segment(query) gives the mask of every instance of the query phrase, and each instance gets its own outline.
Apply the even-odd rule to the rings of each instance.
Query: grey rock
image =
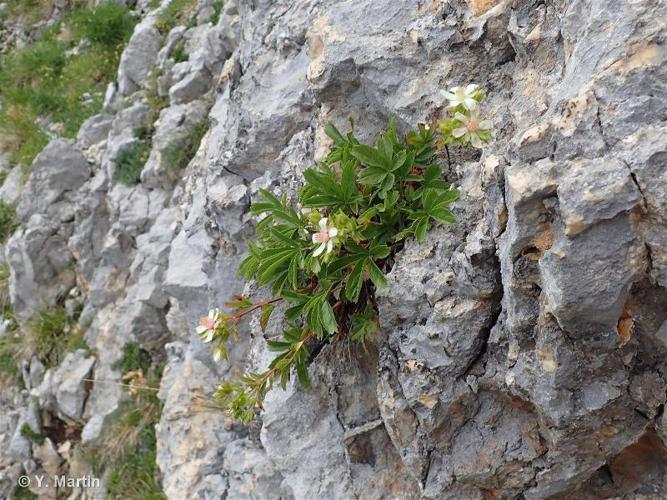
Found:
[[[0,187],[0,200],[7,204],[13,204],[17,202],[21,194],[23,186],[23,174],[20,168],[13,168],[9,173]]]
[[[59,414],[67,419],[74,420],[79,420],[83,414],[84,406],[88,391],[87,387],[89,384],[86,379],[88,378],[97,358],[89,356],[85,350],[77,350],[66,355],[58,370],[55,375],[55,379],[58,385],[56,391],[55,396]]]
[[[53,303],[57,297],[63,294],[75,284],[75,276],[71,265],[73,261],[72,256],[67,247],[67,235],[68,225],[63,225],[58,221],[51,220],[41,215],[33,215],[9,240],[6,247],[6,257],[11,271],[9,289],[15,315],[20,319],[27,319],[40,307]]]
[[[664,498],[667,494],[667,427],[664,416],[667,380],[667,178],[664,116],[667,99],[663,9],[658,0],[513,3],[476,0],[442,2],[226,1],[216,27],[208,23],[213,1],[199,0],[187,26],[178,26],[163,40],[153,26],[161,8],[149,14],[147,0],[134,7],[143,17],[121,59],[117,83],[111,84],[104,105],[114,117],[94,117],[82,127],[77,139],[91,168],[73,143],[56,140],[37,159],[19,207],[22,228],[6,244],[12,306],[22,323],[41,305],[51,304],[75,284],[83,291],[85,339],[98,356],[91,376],[98,379],[87,396],[79,383],[61,394],[60,401],[84,425],[82,440],[94,445],[125,394],[116,364],[127,341],[137,342],[167,363],[159,394],[164,404],[157,431],[158,461],[167,498],[528,498]],[[295,200],[304,169],[324,157],[329,143],[322,128],[330,120],[345,131],[350,117],[360,138],[371,141],[393,115],[400,130],[444,115],[441,88],[476,82],[490,91],[485,107],[495,124],[496,140],[480,152],[454,147],[440,158],[447,179],[462,195],[453,206],[458,225],[433,228],[423,242],[407,241],[388,276],[389,286],[376,292],[383,334],[364,351],[328,344],[311,362],[312,387],[270,391],[257,422],[245,429],[208,407],[218,378],[265,368],[271,359],[263,338],[281,333],[275,318],[265,335],[253,319],[233,347],[229,362],[217,363],[192,331],[200,317],[239,291],[261,298],[268,292],[243,283],[236,272],[256,222],[247,209],[261,187]],[[17,409],[0,418],[0,497],[23,466],[38,474],[31,446],[14,428],[31,415]],[[140,186],[120,186],[112,179],[116,155],[137,141],[135,129],[155,130]],[[181,146],[197,124],[210,117],[211,127],[186,169],[170,173],[164,149]],[[44,373],[42,409],[72,419],[58,409],[59,376],[77,369],[69,362]],[[189,60],[175,63],[172,51],[183,41]],[[156,123],[153,115],[156,97],[169,98]],[[39,367],[24,370],[32,387],[39,382]],[[9,402],[3,391],[3,406],[27,408],[18,396]],[[12,437],[17,462],[4,453]]]
[[[57,139],[49,143],[35,159],[31,168],[31,173],[17,207],[17,215],[20,220],[25,222],[32,214],[45,214],[59,218],[62,222],[66,222],[67,205],[74,201],[72,197],[78,188],[82,186],[91,176],[91,167],[72,141]]]
[[[149,15],[136,26],[134,32],[122,54],[118,71],[118,89],[121,95],[128,96],[142,88],[148,88],[148,76],[154,65],[161,45],[162,37],[154,25],[155,18]]]
[[[77,141],[82,149],[87,149],[105,140],[111,128],[113,117],[107,114],[100,114],[87,119],[81,126],[77,134]]]

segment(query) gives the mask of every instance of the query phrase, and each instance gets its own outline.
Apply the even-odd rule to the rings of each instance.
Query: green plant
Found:
[[[174,48],[171,57],[175,63],[178,63],[188,61],[189,57],[188,53],[187,53],[185,45],[185,41],[181,40]]]
[[[161,500],[165,498],[158,480],[158,468],[156,462],[156,447],[155,426],[159,420],[161,405],[157,395],[163,368],[153,363],[150,354],[133,341],[124,346],[122,359],[114,366],[121,370],[129,398],[121,404],[117,410],[107,417],[110,423],[106,427],[98,446],[94,448],[83,448],[83,453],[91,464],[96,474],[101,474],[104,469],[108,469],[108,497],[116,499],[135,498],[140,499]]]
[[[114,368],[119,369],[123,374],[137,370],[142,370],[145,374],[151,368],[152,360],[150,353],[142,348],[135,342],[128,342],[123,347],[123,353],[122,357],[118,362],[114,364]]]
[[[443,180],[443,172],[437,161],[438,146],[472,143],[475,147],[490,140],[490,122],[481,119],[477,108],[485,94],[475,86],[455,88],[445,96],[450,102],[448,117],[440,121],[437,128],[421,125],[403,137],[399,136],[393,121],[373,145],[361,144],[351,132],[344,136],[330,123],[324,130],[335,144],[322,164],[304,171],[305,184],[299,193],[300,211],[283,195],[278,197],[266,190],[261,190],[261,199],[251,206],[251,214],[262,218],[256,227],[257,239],[249,244],[249,256],[241,263],[240,274],[272,289],[273,299],[256,302],[240,295],[225,305],[230,312],[212,310],[196,330],[206,343],[215,341],[214,357],[219,360],[227,356],[227,342],[237,336],[240,321],[249,314],[258,312],[260,326],[264,331],[278,303],[284,303],[284,331],[280,337],[267,340],[268,349],[277,354],[265,371],[245,374],[237,381],[222,382],[216,395],[232,416],[246,422],[252,419],[268,390],[278,383],[285,388],[294,371],[302,385],[309,386],[308,365],[312,345],[345,336],[362,343],[379,332],[375,291],[387,285],[385,274],[391,269],[396,252],[402,248],[406,238],[424,239],[429,228],[436,224],[453,224],[457,221],[448,206],[458,198],[458,193]]]
[[[147,161],[150,150],[150,143],[144,140],[140,140],[133,143],[128,147],[120,151],[115,159],[116,167],[113,174],[113,179],[117,181],[130,186],[139,183],[144,165]]]
[[[160,13],[155,23],[155,25],[159,32],[165,35],[171,31],[175,26],[179,25],[186,24],[195,12],[197,4],[197,0],[172,0]]]
[[[12,162],[28,165],[49,140],[43,126],[50,123],[50,131],[64,137],[74,137],[83,121],[101,110],[106,85],[115,75],[122,47],[129,37],[136,22],[127,8],[115,2],[105,2],[92,9],[83,8],[80,2],[69,2],[68,12],[62,20],[42,32],[38,40],[26,46],[9,50],[0,61],[0,149],[7,154]],[[84,39],[90,40],[89,44],[79,44]]]
[[[182,141],[178,141],[165,148],[162,152],[163,160],[167,167],[171,171],[183,170],[189,163],[195,155],[200,146],[201,142],[209,127],[208,119],[194,126],[189,135]]]
[[[66,353],[80,349],[88,349],[82,334],[74,319],[69,317],[64,306],[57,305],[52,307],[39,310],[29,325],[27,339],[29,346],[29,351],[38,356],[47,367],[56,366],[61,363]]]
[[[47,436],[41,433],[33,431],[29,424],[25,423],[21,428],[21,435],[26,438],[30,441],[35,443],[39,445],[43,444]]]
[[[28,487],[24,487],[17,484],[12,490],[10,496],[10,500],[34,500],[38,498],[37,494],[32,493]],[[21,475],[25,475],[25,471],[23,470]]]
[[[22,337],[17,331],[17,326],[14,320],[12,308],[9,298],[9,288],[10,270],[8,265],[5,261],[0,267],[0,308],[2,312],[2,321],[5,322],[5,333],[0,336],[0,386],[7,385],[20,385],[22,382],[19,366],[20,359],[22,359],[25,348]]]
[[[15,325],[12,325],[11,329],[4,334],[0,339],[0,387],[7,385],[22,385],[22,380],[19,368],[19,362],[23,357],[25,347],[22,341],[21,335],[16,330]]]
[[[4,242],[18,226],[16,219],[16,214],[14,206],[5,203],[0,200],[0,242]]]
[[[54,5],[52,0],[10,0],[6,2],[4,15],[8,18],[22,18],[22,22],[26,25],[32,25],[47,19],[52,13]]]
[[[94,44],[98,44],[107,49],[115,50],[126,42],[132,34],[136,21],[128,9],[121,4],[111,1],[106,1],[89,10],[81,10],[74,13],[70,19],[78,38],[85,38]]]
[[[218,24],[223,7],[223,0],[214,0],[212,5],[213,9],[213,13],[209,21],[210,22],[214,25]]]

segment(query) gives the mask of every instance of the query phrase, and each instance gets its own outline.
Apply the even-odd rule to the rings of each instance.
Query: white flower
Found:
[[[456,138],[464,138],[464,140],[470,140],[473,147],[480,148],[482,147],[482,141],[479,136],[480,131],[486,131],[491,129],[493,125],[491,121],[481,118],[478,110],[470,111],[470,116],[464,115],[458,112],[453,116],[462,123],[463,127],[456,128],[452,131],[452,135]]]
[[[218,309],[213,309],[209,311],[208,316],[201,319],[199,324],[196,329],[196,333],[202,337],[203,342],[208,343],[212,341],[217,327],[219,323],[219,317],[220,313]]]
[[[338,229],[332,226],[327,226],[328,219],[325,217],[319,220],[319,232],[312,234],[312,242],[315,244],[320,244],[313,254],[316,257],[322,254],[326,248],[327,253],[329,253],[333,250],[334,240],[338,233]]]
[[[479,87],[475,84],[470,84],[465,87],[458,86],[451,88],[449,92],[441,90],[441,94],[449,101],[449,107],[453,108],[461,104],[463,104],[465,108],[471,111],[477,108],[478,102],[474,97]]]

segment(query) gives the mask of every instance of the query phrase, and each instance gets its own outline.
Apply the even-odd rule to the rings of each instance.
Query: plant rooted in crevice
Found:
[[[459,196],[443,179],[442,167],[436,163],[438,149],[450,144],[480,146],[491,139],[491,123],[481,117],[478,107],[485,94],[475,85],[453,88],[444,95],[449,101],[449,116],[433,127],[423,125],[401,137],[393,121],[373,145],[361,144],[352,132],[344,135],[330,123],[324,130],[335,144],[324,161],[304,172],[305,183],[299,194],[300,208],[291,204],[285,194],[279,197],[266,190],[261,190],[261,199],[251,206],[251,213],[261,219],[257,225],[257,239],[249,244],[249,254],[239,267],[242,277],[272,289],[273,299],[256,302],[239,295],[226,305],[228,313],[213,309],[196,330],[204,341],[215,343],[214,358],[227,358],[227,342],[237,338],[240,321],[250,313],[258,313],[261,327],[264,331],[277,305],[283,302],[285,330],[280,337],[267,340],[268,349],[277,354],[265,371],[247,373],[235,381],[222,382],[216,395],[232,416],[246,422],[252,420],[267,391],[278,382],[284,390],[294,371],[303,386],[309,386],[308,366],[313,346],[344,337],[363,343],[378,334],[379,329],[375,291],[388,285],[386,277],[407,237],[423,240],[433,224],[454,224],[456,220],[449,207]]]

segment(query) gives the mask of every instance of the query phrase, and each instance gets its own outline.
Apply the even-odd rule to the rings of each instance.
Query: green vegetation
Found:
[[[188,61],[189,56],[185,49],[185,41],[181,40],[174,48],[171,57],[175,63],[178,63]]]
[[[168,6],[162,10],[155,24],[156,27],[161,34],[165,35],[169,33],[172,29],[178,25],[185,25],[192,18],[197,6],[197,0],[172,0]]]
[[[163,160],[169,170],[176,171],[184,169],[194,157],[201,143],[201,142],[209,127],[209,121],[206,120],[194,126],[189,135],[185,138],[183,142],[177,142],[164,149],[162,152]]]
[[[105,469],[109,471],[108,497],[115,499],[128,499],[161,500],[165,498],[158,479],[158,468],[156,462],[156,447],[155,426],[159,420],[161,406],[157,394],[163,367],[152,362],[150,354],[135,343],[129,343],[124,346],[122,359],[115,365],[123,374],[123,380],[127,385],[128,399],[113,413],[107,417],[110,423],[96,447],[88,447],[82,450],[85,457],[91,463],[96,474],[101,474]]]
[[[67,352],[74,351],[78,349],[88,349],[82,334],[76,323],[76,318],[69,318],[64,306],[57,305],[53,307],[41,309],[29,324],[27,339],[32,353],[38,356],[47,367],[58,366]]]
[[[59,23],[42,32],[39,40],[25,47],[11,50],[0,63],[0,149],[9,154],[11,161],[28,165],[49,140],[43,128],[49,122],[51,131],[66,137],[73,137],[84,120],[101,110],[106,83],[114,77],[123,45],[129,38],[136,22],[127,8],[114,2],[105,2],[92,9],[77,8],[79,3],[70,4],[72,11]],[[80,44],[85,39],[90,43]]]
[[[6,4],[6,9],[3,16],[7,19],[12,19],[21,18],[24,23],[29,26],[48,19],[52,12],[54,7],[54,2],[51,0],[9,0],[5,2]]]
[[[118,369],[124,374],[132,371],[141,370],[145,373],[147,373],[151,367],[152,359],[150,353],[142,348],[136,342],[127,342],[123,348],[123,356],[114,366],[114,368]]]
[[[44,434],[33,431],[29,424],[25,423],[21,429],[21,435],[29,440],[34,443],[41,445],[43,444],[47,436]]]
[[[114,169],[113,179],[126,185],[130,186],[140,182],[141,173],[150,153],[150,141],[145,139],[141,139],[133,143],[128,147],[120,151],[115,159],[116,168]],[[145,136],[142,132],[140,135]]]
[[[19,368],[19,360],[23,357],[23,353],[25,348],[23,341],[14,324],[0,339],[0,387],[12,385],[22,385],[22,380]]]
[[[258,312],[260,328],[265,330],[278,303],[285,304],[282,335],[267,340],[268,349],[277,354],[265,371],[244,374],[238,381],[224,381],[217,391],[217,397],[231,416],[246,422],[252,420],[267,391],[278,383],[284,390],[294,371],[302,386],[309,386],[308,363],[311,357],[310,346],[347,338],[362,344],[379,333],[375,291],[387,286],[386,274],[391,270],[395,257],[407,238],[423,240],[432,225],[457,223],[448,206],[458,199],[458,192],[445,183],[438,159],[439,148],[452,144],[480,146],[491,139],[491,123],[480,116],[479,105],[485,93],[475,85],[452,88],[445,96],[449,102],[449,115],[430,128],[424,124],[400,137],[394,120],[372,145],[360,143],[351,131],[344,136],[332,123],[324,129],[334,144],[325,160],[304,172],[305,183],[299,194],[301,209],[297,210],[285,195],[278,197],[266,190],[260,190],[261,199],[251,206],[251,213],[261,219],[256,228],[257,239],[249,244],[249,256],[240,264],[240,274],[247,280],[254,280],[272,290],[273,298],[256,302],[239,295],[225,305],[229,313],[214,309],[201,322],[197,330],[205,342],[215,342],[214,359],[227,358],[227,342],[237,338],[239,325],[245,316]]]
[[[209,21],[214,25],[216,25],[219,21],[223,6],[223,0],[214,0],[212,7],[213,7],[214,11],[214,12]]]
[[[16,220],[16,216],[15,207],[0,201],[0,242],[4,242],[13,232],[17,228],[18,224]]]
[[[23,357],[23,353],[25,349],[23,338],[17,330],[17,326],[13,319],[13,313],[9,296],[9,286],[10,272],[8,264],[5,262],[0,267],[0,300],[1,320],[6,322],[6,333],[0,337],[0,387],[7,385],[19,385],[22,383],[21,374],[19,368],[19,360]]]
[[[105,2],[91,10],[80,10],[73,13],[70,19],[78,38],[84,38],[96,45],[112,51],[125,44],[131,35],[136,22],[127,9],[115,2]]]
[[[38,496],[30,491],[28,487],[22,487],[17,484],[14,488],[10,494],[10,500],[34,500],[38,498]],[[25,471],[22,471],[22,475],[25,475]]]

